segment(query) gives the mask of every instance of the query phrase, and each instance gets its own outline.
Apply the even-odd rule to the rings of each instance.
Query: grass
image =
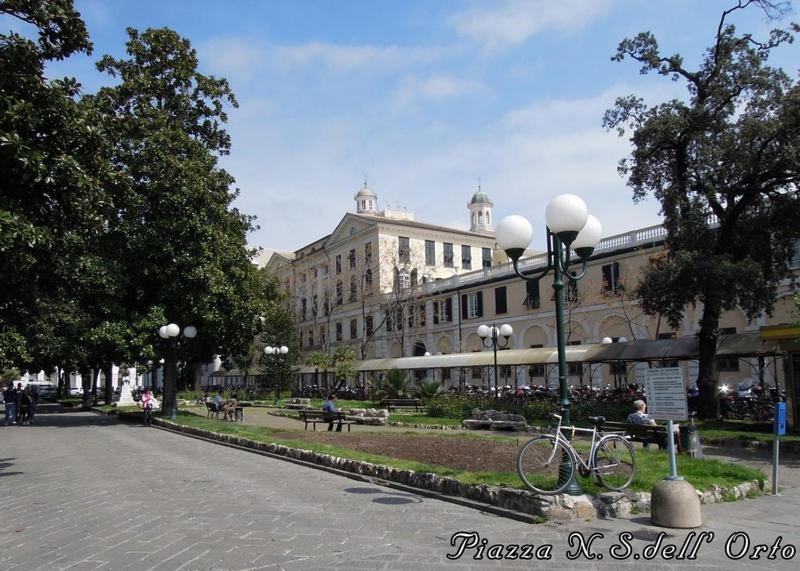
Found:
[[[339,446],[310,441],[283,439],[276,435],[279,431],[269,428],[240,425],[182,413],[177,420],[180,424],[246,438],[259,442],[274,443],[294,448],[302,448],[325,454],[388,466],[398,469],[432,473],[445,477],[450,477],[467,484],[502,486],[512,488],[525,488],[516,472],[502,472],[498,471],[472,472],[362,452]],[[713,485],[729,487],[748,481],[765,479],[764,474],[758,470],[714,460],[679,457],[678,462],[678,473],[703,492]],[[639,449],[636,453],[637,476],[630,488],[637,491],[650,491],[654,485],[669,473],[668,456],[664,452]],[[509,441],[510,437],[487,437],[471,434],[441,434],[437,438],[485,438]],[[580,482],[586,492],[595,494],[605,491],[591,480],[581,478]],[[431,436],[418,433],[407,433],[421,438]],[[398,431],[387,431],[397,435]]]
[[[403,414],[394,413],[389,415],[389,422],[399,422],[411,424],[443,425],[448,426],[461,426],[461,420],[452,418],[432,417],[427,415]]]
[[[772,442],[773,438],[773,422],[734,421],[724,420],[717,421],[698,421],[698,428],[701,438],[720,440],[747,441]],[[780,437],[782,442],[800,442],[800,433],[795,432]]]

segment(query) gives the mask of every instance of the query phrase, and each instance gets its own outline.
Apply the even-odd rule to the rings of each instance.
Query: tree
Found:
[[[664,314],[674,328],[682,321],[686,305],[703,304],[699,335],[699,364],[700,412],[707,418],[718,414],[716,352],[720,312],[739,306],[751,317],[773,310],[778,283],[790,276],[788,264],[794,241],[800,238],[798,185],[800,168],[800,87],[785,72],[766,64],[772,50],[794,40],[791,32],[774,29],[766,40],[758,41],[749,34],[738,34],[727,18],[733,13],[753,5],[764,10],[769,17],[780,17],[784,6],[764,0],[741,0],[721,15],[714,42],[695,71],[688,69],[680,55],[664,56],[655,38],[648,32],[620,42],[614,61],[630,58],[642,64],[641,74],[653,72],[686,84],[688,100],[673,100],[651,107],[635,96],[620,97],[604,117],[604,126],[617,129],[620,135],[632,130],[633,152],[619,162],[619,172],[626,177],[636,202],[651,194],[659,200],[665,221],[668,256],[654,261],[637,288],[646,312]]]
[[[333,363],[332,356],[328,353],[320,351],[316,351],[307,356],[306,365],[315,369],[315,383],[318,388],[324,384],[327,388],[327,372],[333,368]],[[323,378],[323,384],[319,380],[319,373],[322,372]]]
[[[294,364],[298,363],[299,349],[299,340],[294,319],[291,312],[287,292],[282,288],[278,278],[264,268],[257,271],[259,292],[264,301],[259,321],[261,330],[259,337],[259,341],[256,345],[260,356],[263,356],[263,348],[267,346],[285,346],[289,349],[288,353],[277,360],[273,358],[268,364],[275,381],[281,386],[287,386],[294,373]]]
[[[96,67],[119,79],[119,85],[102,89],[88,101],[104,118],[103,125],[115,143],[109,155],[122,176],[127,199],[117,209],[113,226],[119,255],[127,277],[122,294],[128,314],[148,315],[161,312],[168,322],[197,327],[197,338],[180,346],[180,357],[187,362],[208,360],[215,353],[238,359],[247,353],[258,330],[258,318],[263,308],[259,284],[246,242],[246,233],[252,229],[252,219],[230,206],[237,194],[232,176],[218,165],[219,157],[230,152],[230,138],[222,126],[227,120],[226,108],[238,105],[226,81],[198,73],[198,59],[189,42],[170,29],[149,29],[143,32],[128,28],[127,59],[101,58]],[[164,410],[173,409],[176,384],[176,354],[156,336],[156,328],[149,330],[151,342],[167,355]]]
[[[375,388],[374,397],[376,400],[409,397],[409,387],[410,383],[405,371],[398,369],[391,369],[380,379]]]

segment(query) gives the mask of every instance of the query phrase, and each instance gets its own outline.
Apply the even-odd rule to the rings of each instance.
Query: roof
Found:
[[[492,233],[488,232],[471,232],[466,230],[430,224],[421,222],[399,219],[388,218],[354,214],[354,215],[372,222],[385,223],[412,227],[459,234],[482,238],[491,237]]]
[[[667,360],[689,360],[698,358],[699,341],[695,336],[677,339],[605,344],[572,345],[565,347],[567,361],[574,363],[597,363],[621,361],[640,362]],[[375,359],[358,362],[356,369],[361,372],[390,370],[395,368],[403,370],[426,369],[484,367],[493,365],[493,351],[486,351],[417,357]],[[759,332],[724,336],[719,338],[717,354],[721,356],[755,357],[782,354],[779,341],[761,339]],[[538,364],[558,364],[558,349],[554,347],[497,351],[497,366],[514,366]],[[299,373],[315,373],[314,367],[299,367]]]
[[[377,198],[377,194],[365,184],[356,194],[353,199],[363,197],[372,198]]]
[[[473,196],[470,201],[470,204],[484,203],[493,204],[489,197],[484,191],[478,190]]]

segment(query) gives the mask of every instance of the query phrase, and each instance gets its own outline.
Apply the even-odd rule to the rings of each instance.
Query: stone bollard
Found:
[[[654,485],[651,496],[651,522],[655,525],[672,528],[679,528],[683,529],[700,527],[702,523],[700,500],[694,487],[688,482],[684,480],[671,480],[665,479]]]

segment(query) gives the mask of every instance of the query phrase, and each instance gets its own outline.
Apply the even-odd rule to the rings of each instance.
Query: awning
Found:
[[[699,341],[695,336],[677,339],[649,340],[621,343],[577,345],[570,345],[565,348],[567,363],[597,363],[621,361],[636,362],[671,360],[692,360],[698,358]],[[360,372],[383,371],[392,369],[411,370],[483,367],[494,366],[493,353],[490,349],[478,352],[413,357],[364,360],[356,363],[356,370]],[[718,342],[718,355],[728,357],[749,357],[781,355],[780,341],[761,338],[758,332],[721,336]],[[497,353],[498,366],[526,366],[536,364],[558,364],[558,347],[543,347],[545,348],[502,350]],[[312,374],[316,371],[313,367],[304,366],[297,369],[299,373]]]

